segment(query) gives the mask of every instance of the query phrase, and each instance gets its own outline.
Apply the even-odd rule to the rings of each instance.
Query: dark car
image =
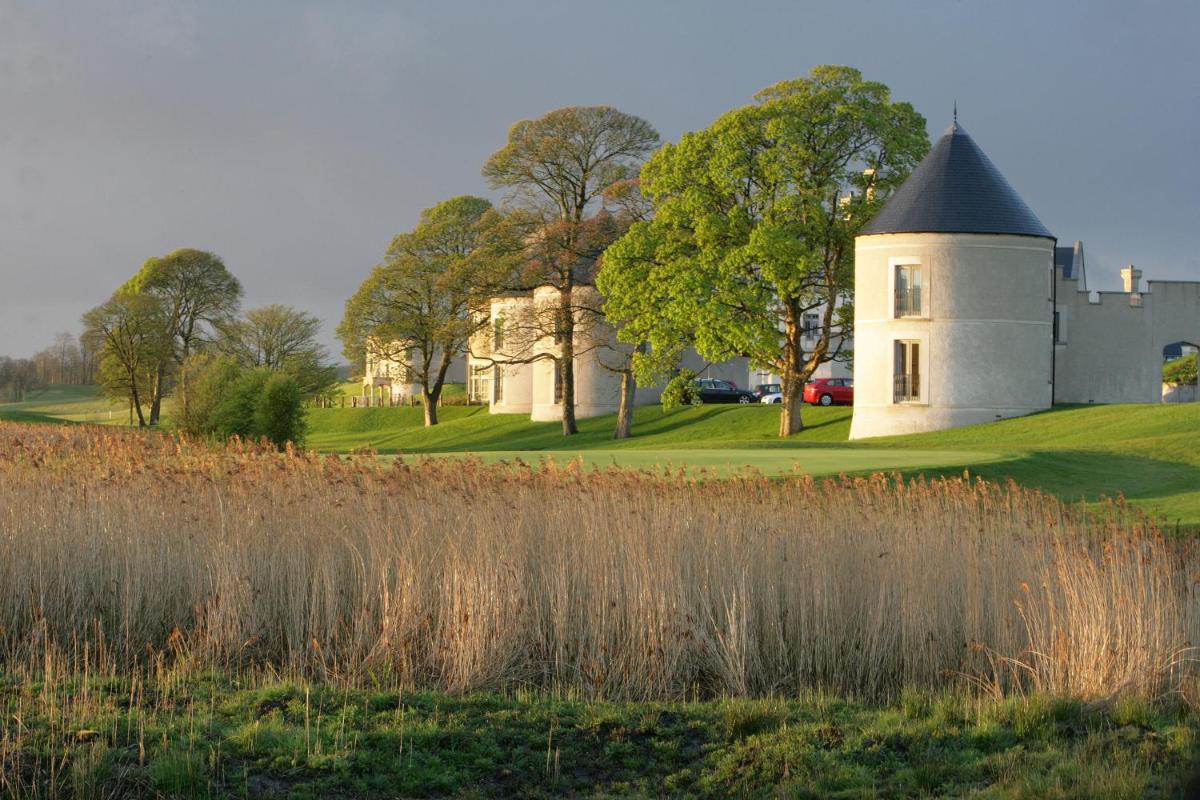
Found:
[[[750,391],[739,389],[731,381],[704,378],[693,381],[688,388],[686,395],[687,401],[695,406],[706,403],[730,403],[749,404],[757,402],[758,398]]]
[[[760,384],[755,387],[753,392],[755,396],[761,400],[761,398],[769,394],[782,394],[782,386],[778,383],[770,383],[768,384]]]

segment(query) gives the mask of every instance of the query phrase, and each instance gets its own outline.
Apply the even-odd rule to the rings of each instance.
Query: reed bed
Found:
[[[564,466],[486,465],[456,461],[383,462],[371,457],[338,458],[79,427],[0,426],[0,672],[30,676],[52,671],[127,674],[153,664],[241,673],[270,671],[356,685],[383,683],[457,692],[525,687],[631,699],[766,695],[820,689],[883,700],[910,686],[934,689],[964,683],[996,696],[1033,691],[1090,698],[1194,692],[1200,615],[1198,548],[1113,504],[1108,515],[1090,516],[1039,492],[967,479],[901,481],[894,477],[771,480],[750,474],[723,481]]]

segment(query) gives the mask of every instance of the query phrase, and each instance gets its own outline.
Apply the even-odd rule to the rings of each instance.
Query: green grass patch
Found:
[[[1,732],[17,747],[18,769],[9,774],[29,787],[49,781],[51,771],[72,776],[76,796],[276,797],[734,797],[865,798],[981,797],[1114,798],[1169,797],[1193,776],[1196,764],[1197,718],[1179,706],[1140,704],[1134,715],[1120,706],[1092,709],[1076,701],[1042,697],[992,702],[959,693],[931,694],[910,690],[891,705],[870,705],[819,693],[802,698],[662,703],[603,702],[540,696],[483,694],[460,697],[421,692],[371,691],[280,683],[253,688],[216,677],[143,687],[152,704],[129,706],[130,686],[111,680],[90,685],[86,702],[77,702],[80,690],[11,683],[0,687]]]
[[[723,474],[749,467],[767,474],[788,473],[795,467],[815,475],[901,471],[911,476],[961,474],[964,469],[990,480],[1011,480],[1051,492],[1070,502],[1098,503],[1117,495],[1183,529],[1200,528],[1200,454],[1195,433],[1200,430],[1200,404],[1061,407],[1026,417],[934,433],[848,442],[851,408],[806,408],[806,431],[783,440],[777,436],[778,407],[709,406],[665,411],[658,407],[637,408],[632,439],[612,440],[613,416],[581,420],[579,435],[565,439],[557,422],[532,423],[526,415],[491,415],[482,407],[444,407],[440,426],[424,428],[420,408],[314,409],[309,445],[330,453],[369,447],[382,454],[475,454],[484,460],[582,459],[586,465],[658,469],[667,466],[711,469]]]
[[[383,455],[459,455],[472,452],[484,460],[561,461],[580,458],[589,466],[617,465],[642,469],[701,468],[724,474],[750,467],[770,476],[800,470],[815,475],[901,471],[910,476],[971,473],[994,481],[1012,480],[1056,494],[1069,502],[1097,503],[1118,495],[1182,530],[1200,529],[1200,404],[1065,406],[1025,417],[940,432],[848,442],[851,408],[805,408],[806,431],[783,440],[777,436],[778,407],[706,406],[665,411],[656,406],[637,408],[632,439],[613,441],[614,415],[581,420],[579,435],[564,439],[558,422],[531,422],[526,415],[492,415],[483,407],[446,404],[439,410],[441,425],[425,429],[420,407],[310,409],[308,446],[325,453],[370,448]],[[128,410],[101,397],[95,387],[52,386],[34,393],[24,403],[0,405],[0,419],[22,422],[76,421],[124,424]],[[362,391],[358,383],[345,384],[345,392]]]
[[[28,393],[25,400],[19,403],[0,403],[0,419],[19,422],[82,422],[122,424],[128,421],[128,408],[120,402],[114,402],[102,396],[98,386],[51,385]]]

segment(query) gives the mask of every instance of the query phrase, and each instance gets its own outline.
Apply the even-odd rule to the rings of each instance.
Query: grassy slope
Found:
[[[442,426],[424,429],[420,408],[313,409],[309,444],[322,451],[339,452],[369,445],[381,453],[479,453],[486,458],[535,460],[545,454],[562,461],[581,455],[588,464],[649,468],[666,465],[707,467],[721,472],[749,465],[771,475],[798,468],[815,475],[897,469],[928,474],[971,472],[995,480],[1011,479],[1050,491],[1070,500],[1097,501],[1101,496],[1123,494],[1132,502],[1190,527],[1200,527],[1200,452],[1195,435],[1200,429],[1200,404],[1065,407],[1033,416],[948,431],[848,444],[850,408],[808,408],[805,413],[808,430],[785,441],[775,436],[778,408],[714,406],[663,411],[656,406],[637,409],[634,438],[619,442],[611,440],[612,416],[580,421],[581,434],[565,441],[558,423],[535,423],[520,415],[494,416],[479,407],[446,406],[441,409]],[[123,422],[126,411],[98,396],[94,387],[52,387],[33,393],[25,403],[0,405],[0,419],[25,422],[74,421]]]
[[[0,420],[23,422],[60,422],[64,421],[83,422],[122,422],[128,419],[128,409],[120,403],[114,403],[100,395],[98,387],[91,386],[52,385],[41,389],[31,391],[23,402],[0,404]]]
[[[419,409],[331,409],[313,411],[310,445],[322,451],[344,451],[369,445],[381,453],[478,453],[487,458],[537,458],[545,454],[560,460],[582,455],[586,463],[647,467],[666,463],[720,468],[750,465],[767,473],[788,472],[796,465],[814,474],[896,469],[929,474],[971,472],[996,480],[1012,479],[1051,491],[1073,502],[1123,494],[1131,501],[1190,527],[1200,525],[1200,454],[1195,435],[1200,429],[1200,404],[1066,407],[1027,417],[937,433],[882,438],[860,443],[847,443],[851,411],[847,408],[806,409],[807,431],[784,441],[774,435],[779,410],[765,407],[710,406],[664,412],[655,406],[637,409],[634,438],[619,442],[611,440],[612,416],[582,420],[580,434],[565,441],[557,423],[533,423],[523,416],[492,416],[481,408],[445,407],[442,411],[443,424],[431,429],[423,428]]]
[[[84,703],[76,687],[60,685],[39,700],[43,687],[0,683],[0,728],[18,739],[25,769],[12,770],[12,779],[46,778],[52,765],[82,796],[261,797],[758,797],[841,798],[994,797],[1131,798],[1172,796],[1187,779],[1195,760],[1196,718],[1181,708],[1123,701],[1110,708],[1089,709],[1078,702],[1037,697],[991,704],[959,694],[932,695],[908,691],[892,706],[877,707],[831,697],[670,703],[624,703],[497,695],[453,697],[422,692],[370,692],[280,683],[249,689],[212,675],[144,686],[147,705],[129,709],[130,688],[121,681],[92,681]]]

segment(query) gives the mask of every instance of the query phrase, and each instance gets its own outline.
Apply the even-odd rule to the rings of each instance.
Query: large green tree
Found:
[[[148,402],[159,379],[161,365],[170,355],[172,344],[165,318],[169,313],[160,298],[122,287],[107,301],[84,314],[83,319],[84,331],[82,339],[100,358],[100,383],[107,396],[128,400],[141,428],[149,424],[143,409]]]
[[[541,352],[536,357],[553,359],[560,376],[563,434],[576,434],[574,361],[576,353],[576,330],[582,318],[594,316],[574,292],[583,279],[590,282],[596,258],[596,231],[605,225],[588,224],[588,218],[598,210],[600,195],[613,184],[631,177],[660,140],[657,131],[643,119],[606,106],[560,108],[537,119],[520,121],[510,129],[507,144],[488,159],[482,170],[492,187],[512,190],[514,199],[536,227],[519,241],[528,251],[525,257],[528,267],[522,274],[527,289],[545,285],[556,290],[556,307],[544,315],[546,334],[559,344],[555,352]]]
[[[624,341],[651,345],[634,359],[638,376],[657,377],[669,371],[684,347],[691,345],[710,362],[747,355],[755,366],[772,370],[783,379],[783,401],[779,432],[782,437],[802,430],[802,391],[805,381],[825,361],[846,356],[845,345],[852,333],[853,238],[893,189],[904,180],[930,147],[923,118],[907,103],[893,101],[885,84],[865,80],[859,71],[845,66],[818,66],[807,77],[784,81],[757,93],[755,103],[726,113],[704,130],[687,134],[656,152],[641,170],[641,190],[654,206],[654,219],[638,224],[608,250],[598,284],[607,297],[606,314],[620,324]],[[805,346],[804,313],[820,314],[814,342]]]
[[[241,284],[228,270],[220,258],[211,253],[185,247],[163,256],[148,259],[139,271],[123,288],[128,291],[143,293],[157,299],[163,308],[162,323],[165,327],[164,333],[173,346],[161,354],[161,360],[155,367],[151,391],[150,424],[158,423],[161,405],[174,371],[203,343],[210,340],[216,325],[230,318],[236,312],[242,293]],[[186,383],[180,385],[181,404],[187,407]]]
[[[310,313],[283,304],[272,304],[247,310],[238,318],[220,325],[219,349],[245,369],[264,368],[292,376],[304,397],[329,395],[337,384],[337,370],[329,361],[328,351],[319,341],[321,321]]]
[[[485,321],[472,310],[485,299],[497,272],[496,262],[484,256],[483,243],[498,222],[487,199],[462,195],[424,210],[414,231],[395,236],[381,264],[376,267],[346,304],[345,316],[337,331],[349,359],[358,364],[365,359],[394,361],[402,365],[406,381],[420,384],[426,425],[437,425],[437,407],[452,360],[463,355],[469,338]]]

